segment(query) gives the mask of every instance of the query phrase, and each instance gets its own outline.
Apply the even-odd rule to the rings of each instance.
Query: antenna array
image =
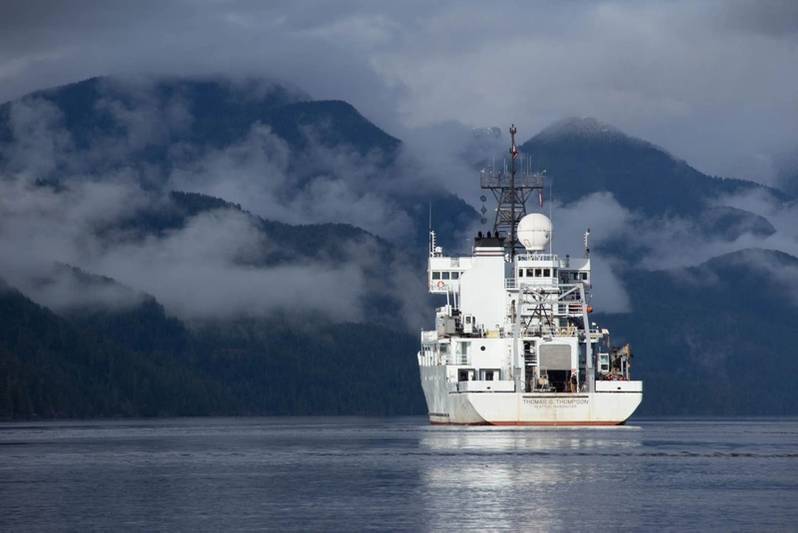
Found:
[[[496,212],[494,222],[494,231],[502,233],[510,237],[506,242],[512,258],[516,255],[516,249],[521,247],[517,240],[516,235],[518,222],[527,213],[526,204],[529,197],[533,192],[537,191],[539,196],[539,202],[542,208],[544,189],[544,174],[532,171],[531,159],[521,156],[518,150],[515,137],[517,132],[516,126],[512,125],[509,131],[511,135],[510,160],[510,167],[508,171],[505,160],[504,168],[498,171],[493,168],[481,170],[480,183],[481,189],[491,191],[497,202]],[[482,212],[482,223],[488,222],[485,218],[486,210],[483,205]],[[518,169],[519,163],[523,163],[521,171]],[[486,199],[484,195],[480,198],[484,203]]]

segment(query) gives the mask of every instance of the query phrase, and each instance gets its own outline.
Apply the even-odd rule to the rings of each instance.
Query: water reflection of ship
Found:
[[[431,530],[471,528],[482,530],[558,530],[573,527],[574,494],[579,494],[582,503],[595,510],[613,502],[588,501],[611,497],[602,489],[590,494],[590,487],[605,487],[608,482],[627,483],[632,479],[646,475],[644,462],[629,459],[637,455],[643,444],[639,428],[628,426],[620,433],[597,428],[575,430],[547,429],[536,431],[522,431],[512,428],[472,428],[465,430],[441,428],[425,432],[419,443],[420,452],[429,451],[436,460],[425,462],[420,475],[424,515]]]
[[[515,143],[515,126],[511,127],[510,169],[482,171],[481,187],[493,194],[497,202],[493,231],[477,233],[471,256],[446,257],[431,229],[428,264],[428,285],[430,293],[445,296],[445,304],[436,310],[435,329],[422,332],[418,363],[430,420],[434,424],[500,425],[621,425],[632,415],[642,400],[642,382],[631,379],[632,352],[628,345],[618,349],[610,344],[610,332],[590,321],[592,274],[588,229],[584,238],[583,258],[560,257],[551,251],[552,220],[541,212],[526,213],[526,200],[536,193],[542,208],[545,175],[534,172],[528,161],[517,168],[520,155]]]

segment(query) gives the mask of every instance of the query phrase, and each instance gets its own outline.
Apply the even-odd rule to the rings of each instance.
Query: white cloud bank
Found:
[[[798,37],[798,4],[790,0],[633,2],[616,0],[593,2],[512,2],[504,4],[459,1],[382,3],[344,2],[217,2],[198,5],[182,2],[82,2],[78,6],[45,0],[10,0],[0,6],[0,101],[31,90],[103,74],[225,74],[237,76],[270,76],[294,82],[317,98],[345,98],[390,132],[407,139],[414,128],[455,121],[471,126],[518,124],[524,138],[557,119],[569,116],[596,116],[666,148],[711,174],[773,181],[781,154],[795,149],[798,136],[798,70],[794,69]]]

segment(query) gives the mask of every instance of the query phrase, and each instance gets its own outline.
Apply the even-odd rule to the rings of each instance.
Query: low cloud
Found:
[[[583,198],[577,202],[564,206],[556,202],[550,207],[553,225],[553,249],[562,256],[566,254],[576,257],[584,257],[584,235],[588,227],[584,224],[589,221],[591,234],[590,238],[591,254],[593,304],[597,311],[610,313],[631,312],[630,300],[622,281],[624,266],[618,259],[601,251],[601,245],[615,238],[628,227],[632,220],[632,214],[621,206],[610,193],[596,193]]]
[[[154,98],[152,80],[142,79],[129,86],[115,80],[105,82],[94,112],[106,115],[114,127],[104,134],[81,130],[86,139],[73,139],[60,111],[43,98],[28,98],[10,105],[12,139],[0,146],[4,169],[0,182],[0,275],[41,303],[60,309],[90,305],[128,305],[137,301],[125,290],[115,296],[111,284],[89,290],[81,280],[52,265],[72,265],[89,273],[107,276],[132,289],[154,295],[174,314],[189,319],[259,316],[277,312],[314,312],[339,320],[367,320],[363,302],[374,296],[398,300],[405,323],[418,325],[423,304],[423,287],[411,279],[417,267],[398,255],[387,265],[375,265],[374,239],[342,240],[336,258],[299,257],[274,266],[267,260],[273,246],[253,217],[228,208],[188,218],[184,226],[159,234],[122,229],[149,212],[170,213],[169,189],[203,193],[228,200],[263,218],[293,224],[337,222],[360,226],[390,240],[412,238],[415,223],[395,199],[424,190],[422,183],[404,178],[403,171],[414,163],[404,155],[387,168],[381,154],[362,154],[346,146],[330,148],[317,140],[320,133],[308,127],[304,133],[307,143],[301,154],[292,154],[285,142],[264,125],[256,124],[242,140],[221,149],[169,143],[171,135],[191,126],[192,118],[178,95],[161,102]],[[147,164],[140,151],[165,142],[170,148],[166,168]],[[384,283],[372,282],[378,271]]]
[[[74,150],[71,136],[67,130],[63,128],[63,117],[61,111],[53,104],[41,98],[28,98],[14,103],[9,109],[8,123],[14,142],[0,145],[0,152],[6,160],[5,165],[12,172],[36,177],[50,174],[60,167],[64,166],[64,159]]]
[[[128,184],[81,182],[59,191],[18,180],[4,179],[0,184],[0,276],[39,302],[57,309],[100,305],[112,307],[131,305],[140,301],[140,291],[152,294],[172,313],[186,319],[231,318],[238,316],[262,316],[274,313],[313,312],[340,321],[363,319],[361,298],[365,295],[364,271],[353,258],[338,257],[337,267],[311,259],[265,267],[264,261],[272,246],[249,215],[226,209],[206,212],[190,218],[185,225],[160,235],[134,236],[114,228],[118,223],[135,214],[136,209],[167,201]],[[109,283],[89,282],[59,264],[75,266],[88,273],[110,277],[124,287]]]
[[[776,231],[768,236],[745,231],[733,238],[728,238],[701,226],[702,220],[691,218],[668,216],[653,218],[628,210],[619,204],[610,193],[596,193],[564,206],[555,202],[552,206],[554,249],[560,253],[579,257],[583,256],[583,237],[586,225],[590,223],[595,306],[605,312],[623,312],[631,310],[623,281],[624,272],[633,269],[656,270],[676,270],[699,265],[717,256],[754,248],[778,250],[798,258],[798,202],[785,203],[763,189],[716,199],[714,207],[726,206],[747,211],[766,218]],[[760,270],[791,287],[794,283],[796,272],[759,259],[752,267]]]
[[[798,204],[794,202],[785,202],[775,197],[765,190],[755,190],[746,193],[721,197],[715,200],[715,206],[727,206],[747,211],[763,217],[769,221],[775,230],[771,235],[765,236],[750,232],[744,232],[733,239],[724,239],[703,231],[697,231],[692,221],[678,218],[659,219],[642,223],[636,227],[634,233],[637,237],[650,243],[650,251],[643,263],[645,268],[660,269],[695,266],[717,256],[751,248],[761,248],[779,250],[798,258],[798,227],[795,223],[798,218]]]
[[[340,320],[367,320],[361,301],[369,294],[387,294],[399,300],[406,323],[424,324],[423,291],[415,267],[395,257],[389,265],[375,264],[374,242],[343,242],[337,264],[303,258],[276,266],[263,266],[272,244],[248,216],[228,209],[192,216],[182,228],[142,238],[119,230],[119,225],[145,208],[169,203],[163,193],[170,188],[204,193],[231,201],[262,217],[287,223],[340,222],[356,225],[395,242],[413,234],[414,220],[399,200],[405,195],[445,187],[461,193],[475,206],[479,188],[474,166],[505,144],[506,139],[479,138],[458,122],[422,128],[387,169],[374,154],[363,155],[345,147],[330,148],[316,141],[320,133],[306,128],[307,145],[298,161],[282,140],[263,124],[253,126],[246,137],[226,148],[202,150],[187,145],[171,146],[168,175],[160,175],[161,169],[128,165],[131,154],[190,126],[192,119],[179,97],[170,98],[164,106],[153,99],[150,85],[142,83],[123,100],[106,97],[97,105],[121,127],[114,137],[93,139],[88,149],[80,148],[65,128],[60,111],[43,99],[27,99],[10,106],[10,121],[16,141],[1,147],[8,175],[0,178],[0,274],[42,303],[58,308],[80,305],[128,305],[136,299],[105,285],[87,291],[81,280],[52,266],[58,262],[112,278],[133,289],[155,295],[172,313],[190,319],[254,316],[296,310],[315,312]],[[591,225],[596,308],[606,312],[629,311],[629,299],[623,285],[623,271],[629,268],[666,269],[696,265],[720,254],[753,247],[779,249],[798,257],[798,208],[760,192],[717,199],[717,205],[740,208],[766,217],[777,230],[770,237],[745,233],[729,241],[697,230],[695,220],[670,217],[648,220],[620,206],[610,193],[597,193],[565,206],[555,202],[552,206],[555,251],[580,256],[585,225]],[[620,242],[640,255],[632,265],[611,251],[610,244]],[[89,176],[87,162],[107,161],[108,171]],[[64,185],[42,186],[37,179],[59,175]],[[387,281],[375,286],[373,273],[382,267]]]
[[[388,130],[408,139],[406,131],[458,120],[469,127],[518,122],[523,139],[557,119],[569,116],[597,116],[664,147],[708,173],[773,182],[775,155],[793,148],[798,129],[795,93],[798,76],[794,67],[798,27],[795,2],[789,0],[632,2],[605,0],[594,2],[517,2],[510,6],[461,1],[381,3],[354,1],[304,3],[228,1],[188,7],[184,2],[81,2],[79,7],[46,0],[6,0],[0,10],[0,100],[12,99],[30,91],[98,75],[138,74],[203,75],[219,73],[235,77],[269,75],[296,83],[317,98],[344,98]]]
[[[265,218],[293,224],[336,222],[354,225],[391,240],[395,240],[412,235],[414,225],[408,214],[392,199],[391,178],[403,176],[397,167],[385,168],[378,156],[364,156],[347,147],[328,148],[313,140],[318,136],[311,130],[306,128],[305,135],[311,142],[300,154],[293,154],[288,145],[267,126],[256,124],[242,141],[222,149],[212,150],[195,159],[179,163],[169,178],[169,188],[202,193],[223,198]]]
[[[268,267],[261,266],[272,245],[247,215],[225,209],[203,213],[191,218],[184,227],[157,237],[149,236],[140,241],[122,242],[106,250],[87,267],[156,296],[172,312],[184,318],[225,318],[241,316],[263,316],[275,312],[315,312],[344,321],[362,320],[360,300],[364,295],[364,274],[355,264],[345,258],[342,266],[335,267],[307,260]]]

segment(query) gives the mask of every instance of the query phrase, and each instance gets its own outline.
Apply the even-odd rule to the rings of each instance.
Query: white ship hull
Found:
[[[642,381],[606,382],[597,382],[597,391],[592,393],[525,393],[492,391],[478,392],[460,392],[446,378],[446,366],[420,366],[422,386],[427,403],[430,421],[434,424],[524,426],[606,426],[623,424],[630,418],[642,400]]]

